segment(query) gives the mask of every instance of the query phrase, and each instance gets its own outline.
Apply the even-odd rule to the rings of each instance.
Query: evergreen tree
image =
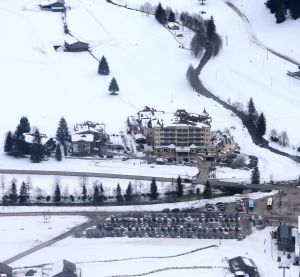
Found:
[[[176,184],[176,187],[177,197],[182,197],[183,195],[183,186],[182,181],[180,176],[178,176]]]
[[[61,161],[62,159],[62,155],[61,148],[59,144],[57,144],[56,148],[55,157],[57,161]]]
[[[19,201],[21,204],[26,203],[27,199],[30,197],[28,197],[27,184],[26,186],[25,182],[22,182],[20,189],[19,197]]]
[[[128,201],[132,201],[132,186],[130,181],[126,190],[126,194],[124,196],[125,200]]]
[[[272,14],[276,12],[277,8],[277,1],[279,0],[267,0],[269,1],[265,2],[266,7],[270,9],[270,11]]]
[[[112,78],[111,82],[110,82],[108,90],[110,91],[110,95],[118,95],[119,88],[117,82],[115,78]]]
[[[13,145],[14,139],[11,131],[8,131],[8,133],[6,135],[4,146],[4,152],[9,155],[12,155]]]
[[[86,201],[87,197],[87,191],[86,186],[84,183],[82,186],[82,200],[85,201]]]
[[[285,8],[282,0],[277,0],[277,8],[275,13],[276,23],[279,24],[285,21],[286,19],[286,10]]]
[[[158,191],[155,178],[153,178],[150,185],[150,192],[149,196],[151,200],[157,200],[159,194]]]
[[[257,121],[257,131],[260,136],[264,136],[266,132],[266,121],[265,117],[263,113],[261,113],[258,118]]]
[[[155,17],[158,22],[163,25],[167,23],[166,12],[162,7],[161,3],[159,3],[156,9],[155,13]]]
[[[27,117],[25,116],[24,116],[22,117],[21,117],[19,126],[20,124],[22,131],[22,133],[29,133],[31,129],[29,121]]]
[[[56,134],[56,137],[59,142],[64,145],[66,145],[66,143],[71,141],[71,138],[67,123],[64,117],[60,117],[62,118],[60,119]]]
[[[212,197],[212,191],[211,186],[209,181],[207,181],[205,185],[205,187],[203,193],[203,197],[207,199],[213,198]]]
[[[291,17],[296,20],[297,19],[300,17],[300,4],[299,0],[290,0],[289,2],[288,0],[288,5],[287,5],[290,11]]]
[[[118,183],[116,190],[116,198],[117,202],[123,202],[123,197],[121,192],[121,188],[119,184]]]
[[[175,14],[171,9],[169,14],[168,21],[171,22],[175,22],[176,20]]]
[[[61,201],[61,192],[59,184],[56,184],[55,190],[54,193],[53,201],[56,203],[60,203]]]
[[[33,142],[30,148],[30,158],[31,162],[37,163],[41,162],[44,156],[44,148],[42,144],[41,143],[41,136],[38,129],[36,129],[34,133],[34,137]]]
[[[15,204],[17,201],[18,197],[17,190],[16,179],[13,178],[11,182],[11,186],[9,195],[9,199],[11,202],[11,203]]]
[[[208,20],[207,25],[207,31],[206,29],[207,38],[210,42],[211,41],[216,31],[216,27],[214,22],[214,18],[211,16],[212,17]]]
[[[253,121],[254,121],[257,115],[257,113],[254,103],[253,98],[251,97],[248,104],[248,112],[249,118]]]
[[[107,61],[105,57],[103,56],[100,61],[99,64],[98,69],[98,73],[101,75],[109,75],[110,73],[109,67]]]
[[[260,173],[258,168],[257,166],[252,170],[251,177],[251,184],[259,184],[260,182]]]
[[[100,193],[99,186],[96,184],[94,188],[94,190],[93,199],[94,203],[99,203],[100,201]]]
[[[106,199],[106,195],[105,197],[103,186],[102,183],[100,183],[99,189],[100,197],[99,195],[99,200],[102,204]]]

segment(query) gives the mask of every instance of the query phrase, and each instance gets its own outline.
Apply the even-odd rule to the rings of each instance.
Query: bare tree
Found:
[[[280,135],[280,141],[281,145],[285,147],[289,145],[289,140],[288,135],[286,131],[282,131]]]

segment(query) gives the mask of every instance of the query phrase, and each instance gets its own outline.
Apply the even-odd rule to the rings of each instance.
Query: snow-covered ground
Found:
[[[218,266],[227,267],[228,264],[226,260],[237,256],[245,256],[253,259],[257,266],[261,277],[281,276],[282,272],[278,268],[277,258],[276,253],[272,247],[270,233],[274,229],[269,227],[261,231],[256,231],[251,235],[242,241],[230,240],[221,240],[175,239],[142,239],[120,238],[88,239],[83,239],[69,238],[62,241],[11,264],[15,267],[55,262],[65,259],[78,263],[77,266],[81,268],[84,277],[93,277],[97,271],[97,276],[108,276],[122,274],[122,275],[147,272],[155,269],[176,266]],[[230,272],[225,269],[193,269],[195,270],[167,271],[155,274],[153,276],[165,277],[170,276],[199,276],[222,277]],[[162,256],[173,255],[186,252],[210,245],[217,245],[217,247],[204,250],[187,255],[173,258],[157,259],[145,259],[115,262],[96,262],[96,261],[144,256]],[[287,272],[288,276],[296,276],[299,272],[299,267],[291,265],[290,269]],[[93,263],[82,263],[91,261]]]
[[[63,207],[47,206],[31,206],[27,207],[21,206],[3,206],[0,212],[7,213],[11,213],[34,212],[46,212],[50,211],[55,212],[71,212],[94,211],[104,211],[108,212],[129,211],[161,211],[166,208],[171,209],[177,208],[183,210],[187,209],[204,207],[206,203],[210,203],[214,204],[221,201],[225,203],[235,202],[236,198],[240,198],[240,195],[235,196],[218,197],[213,199],[205,199],[189,201],[182,202],[168,203],[159,204],[139,205],[109,206],[99,206],[83,207],[79,206],[71,207],[61,206]],[[243,197],[248,197],[252,199],[258,199],[270,196],[278,193],[279,192],[274,190],[268,193],[259,192],[244,194]]]
[[[6,217],[0,217],[0,243],[1,247],[0,254],[0,260],[2,261],[39,244],[67,231],[71,228],[85,222],[87,219],[81,216],[51,216],[46,223],[44,216],[39,216],[14,217],[12,216]]]
[[[84,41],[89,42],[94,55],[100,58],[105,54],[112,74],[107,78],[97,75],[98,62],[87,53],[54,52],[53,45],[63,44],[65,37],[60,13],[42,12],[37,9],[38,1],[17,0],[12,3],[8,0],[2,0],[0,4],[0,13],[1,23],[11,27],[0,30],[0,35],[7,43],[0,45],[0,73],[3,80],[1,84],[3,92],[2,101],[0,135],[1,141],[8,129],[14,130],[21,116],[27,115],[32,126],[37,126],[50,137],[55,134],[59,118],[63,115],[71,128],[74,123],[89,120],[105,123],[109,132],[117,132],[124,129],[127,116],[134,114],[145,105],[170,112],[182,107],[189,111],[199,113],[205,108],[213,118],[212,129],[220,129],[229,128],[235,140],[241,147],[242,151],[259,157],[259,166],[263,180],[278,179],[296,179],[299,174],[299,168],[290,160],[273,154],[252,144],[249,134],[243,129],[239,120],[213,101],[197,95],[192,90],[184,77],[189,64],[197,65],[199,61],[186,50],[181,49],[172,35],[155,21],[153,17],[113,6],[104,1],[71,0],[65,2],[72,8],[68,12],[67,19],[70,30],[77,37]],[[207,1],[205,6],[200,6],[198,1],[163,0],[162,5],[167,5],[179,11],[186,10],[193,12],[205,10],[208,18],[211,14],[215,17],[217,28],[224,41],[224,46],[219,56],[208,63],[203,72],[202,78],[206,86],[222,98],[246,103],[252,95],[259,111],[264,111],[267,117],[268,129],[287,130],[291,143],[296,145],[299,141],[295,118],[299,117],[298,81],[286,78],[285,74],[288,64],[271,55],[249,43],[248,33],[240,19],[224,2],[215,0]],[[29,165],[29,161],[19,160],[11,160],[1,155],[0,163],[3,168],[35,167],[51,169],[59,167],[67,168],[76,167],[77,161],[61,163],[45,162],[39,165]],[[108,95],[107,87],[113,75],[117,79],[120,89],[120,96],[114,97]],[[136,174],[143,175],[142,167],[132,167]],[[79,166],[85,170],[92,167],[89,161]],[[129,0],[126,2],[141,5],[140,1]],[[118,173],[121,166],[117,165],[113,170]],[[168,172],[169,167],[162,167],[162,171]],[[249,171],[244,174],[249,179]],[[265,105],[266,101],[273,105]]]

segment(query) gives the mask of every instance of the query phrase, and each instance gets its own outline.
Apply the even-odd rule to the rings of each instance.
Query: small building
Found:
[[[78,41],[73,42],[69,41],[65,41],[65,51],[68,52],[79,52],[88,51],[89,49],[89,44],[84,42]]]
[[[94,140],[94,136],[91,134],[74,134],[76,135],[72,135],[72,155],[75,156],[80,156],[89,155],[91,154],[91,150],[92,144]]]
[[[75,264],[65,260],[60,261],[60,262],[53,264],[52,270],[50,272],[49,277],[76,277],[78,276]]]
[[[293,252],[295,249],[295,237],[293,237],[292,232],[292,227],[284,224],[278,227],[276,232],[274,232],[273,237],[274,238],[277,240],[278,250],[282,251]]]
[[[59,1],[48,2],[44,2],[40,4],[40,7],[42,10],[56,12],[64,12],[65,10],[65,5],[63,0],[57,0]]]
[[[228,260],[230,269],[234,276],[244,276],[255,277],[259,277],[259,274],[256,266],[253,260],[249,258],[240,256],[233,258]]]
[[[1,277],[2,275],[6,277],[12,277],[12,268],[4,263],[0,263],[0,273]]]

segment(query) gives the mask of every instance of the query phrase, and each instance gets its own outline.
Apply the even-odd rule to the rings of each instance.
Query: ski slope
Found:
[[[252,144],[250,136],[242,126],[240,120],[216,103],[194,93],[186,81],[185,74],[189,64],[197,65],[199,60],[193,57],[189,51],[179,48],[178,43],[170,33],[156,22],[152,16],[148,16],[111,5],[104,0],[72,0],[66,1],[70,9],[67,14],[68,27],[76,37],[90,44],[93,54],[99,59],[105,54],[111,70],[109,78],[97,75],[98,62],[89,53],[77,53],[55,52],[53,46],[63,44],[66,37],[63,32],[62,19],[59,13],[44,12],[38,10],[39,1],[16,0],[12,3],[8,0],[3,0],[0,4],[0,19],[3,25],[11,26],[13,33],[5,29],[0,30],[4,42],[0,47],[0,73],[3,78],[1,85],[3,91],[0,128],[0,136],[3,140],[5,132],[16,127],[21,116],[27,115],[32,126],[38,126],[42,132],[52,137],[55,133],[59,118],[64,115],[70,127],[75,123],[89,120],[105,123],[109,132],[124,130],[127,116],[134,114],[145,105],[169,112],[182,108],[192,112],[200,113],[205,108],[213,118],[212,130],[228,128],[241,148],[242,152],[258,156],[260,160],[259,165],[263,179],[269,181],[271,176],[274,179],[295,179],[299,174],[299,170],[295,163],[286,158],[275,155]],[[293,144],[298,144],[295,116],[299,115],[297,90],[300,84],[285,77],[286,63],[270,55],[267,62],[266,53],[255,45],[250,44],[248,34],[238,16],[223,1],[211,0],[203,7],[195,0],[187,1],[170,0],[161,2],[164,6],[169,5],[175,10],[206,11],[206,16],[214,15],[218,29],[224,41],[224,46],[219,56],[208,63],[201,76],[205,85],[222,98],[246,103],[252,95],[259,111],[264,111],[267,117],[268,129],[286,130]],[[0,161],[5,167],[18,168],[26,166],[39,168],[41,165],[29,165],[29,160],[17,161],[2,154]],[[119,96],[113,97],[108,94],[108,85],[113,75],[117,79],[120,89]],[[140,6],[140,1],[130,0],[126,4]],[[53,167],[52,163],[42,163],[50,169]],[[251,173],[246,171],[243,178],[248,179]],[[72,161],[64,161],[72,167]],[[225,44],[227,35],[229,45]],[[264,105],[268,101],[273,105]]]

